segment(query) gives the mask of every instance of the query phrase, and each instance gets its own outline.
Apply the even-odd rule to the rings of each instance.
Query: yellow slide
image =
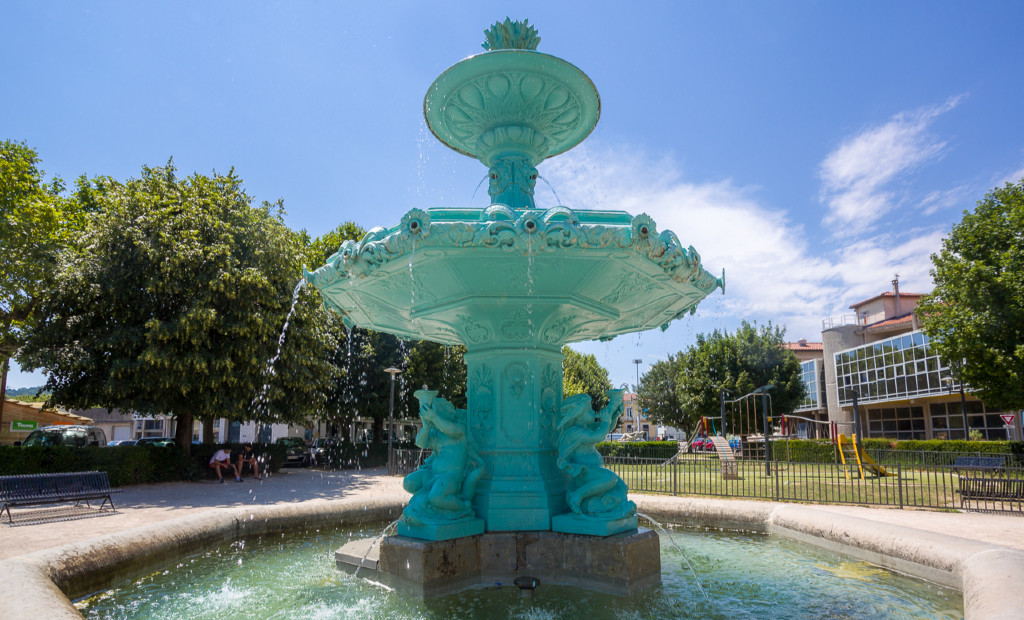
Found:
[[[849,472],[853,467],[858,471],[861,479],[864,479],[864,470],[877,476],[895,476],[896,474],[888,472],[883,466],[879,465],[867,454],[864,451],[857,448],[856,435],[846,438],[845,435],[839,435],[838,439],[839,451],[842,462],[846,467],[846,475],[849,480]]]

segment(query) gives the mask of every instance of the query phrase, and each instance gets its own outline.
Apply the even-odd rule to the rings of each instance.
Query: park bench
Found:
[[[954,463],[953,468],[954,472],[964,471],[971,472],[1003,473],[1005,466],[1005,457],[956,457]]]
[[[10,508],[16,507],[75,502],[75,507],[79,507],[84,501],[87,507],[90,500],[103,500],[97,510],[64,512],[55,513],[55,520],[65,520],[105,514],[113,514],[115,510],[111,495],[121,490],[111,488],[106,471],[54,473],[0,476],[0,516],[6,511],[10,525],[15,525]],[[103,506],[110,503],[110,511],[103,511]],[[48,520],[45,514],[42,519],[34,519],[33,522]]]
[[[1024,501],[1024,479],[1015,479],[996,476],[1005,474],[1005,457],[957,457],[954,462],[953,469],[958,475],[958,492],[962,509],[967,501]]]

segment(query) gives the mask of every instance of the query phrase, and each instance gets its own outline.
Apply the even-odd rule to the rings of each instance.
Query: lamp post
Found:
[[[961,406],[962,421],[965,436],[964,437],[965,441],[969,439],[969,430],[966,410],[965,393],[962,378],[958,377],[959,391]],[[947,385],[948,393],[953,394],[953,384],[954,380],[952,376],[943,378],[943,382]],[[959,372],[962,362],[951,362],[951,369],[956,368]]]
[[[401,373],[401,370],[390,366],[383,371],[391,375],[390,384],[389,422],[388,427],[388,459],[387,461],[388,475],[392,475],[393,471],[393,420],[394,398],[394,386],[395,376]]]
[[[768,410],[767,405],[768,391],[774,387],[769,384],[758,388],[753,391],[753,394],[760,394],[762,398],[762,413],[764,429],[765,455],[765,468],[766,476],[771,476],[771,464],[772,456],[771,447],[768,435],[769,431]]]

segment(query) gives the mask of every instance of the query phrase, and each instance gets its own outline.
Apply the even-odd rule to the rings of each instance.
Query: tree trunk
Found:
[[[9,363],[10,355],[4,355],[2,365],[0,365],[0,371],[2,371],[2,377],[0,377],[0,427],[2,427],[3,421],[3,415],[4,405],[6,398],[6,387],[9,367],[10,361]]]
[[[179,412],[176,416],[176,426],[175,441],[179,445],[187,456],[191,454],[193,424],[193,414],[189,411],[187,412]]]
[[[203,430],[202,439],[202,444],[211,444],[215,443],[214,432],[214,426],[215,418],[211,415],[202,417]]]

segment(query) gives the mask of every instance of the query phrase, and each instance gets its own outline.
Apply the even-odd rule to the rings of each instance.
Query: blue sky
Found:
[[[422,120],[422,98],[436,75],[466,56],[482,52],[483,30],[496,20],[528,18],[541,33],[540,51],[560,56],[587,72],[601,93],[602,119],[586,143],[541,165],[537,197],[538,205],[644,212],[697,248],[710,272],[727,271],[728,293],[707,299],[696,314],[666,330],[576,346],[599,357],[616,385],[635,382],[634,358],[644,360],[639,370],[689,345],[696,334],[718,328],[733,329],[743,318],[786,325],[789,339],[819,339],[821,318],[848,313],[849,304],[884,291],[897,272],[904,292],[930,291],[929,259],[952,224],[994,186],[1024,177],[1023,2],[555,2],[375,2],[10,2],[4,6],[5,35],[0,40],[0,137],[24,141],[40,153],[46,173],[72,181],[80,175],[137,176],[142,165],[163,165],[172,156],[182,174],[235,168],[256,200],[284,199],[288,225],[319,235],[350,219],[366,228],[394,224],[410,208],[487,205],[483,166],[437,143]],[[43,378],[14,370],[10,387],[37,386]]]

